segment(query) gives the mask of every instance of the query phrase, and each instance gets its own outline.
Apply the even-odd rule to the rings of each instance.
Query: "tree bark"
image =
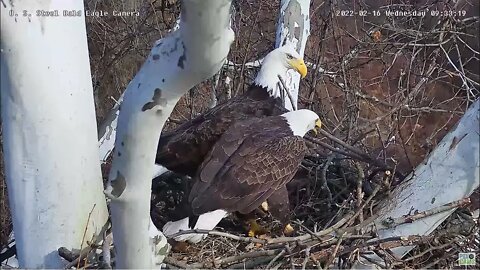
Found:
[[[104,195],[99,161],[96,123],[83,6],[82,1],[2,1],[0,6],[1,22],[1,113],[3,124],[4,153],[6,178],[16,243],[17,256],[21,268],[60,268],[65,267],[56,250],[62,246],[71,249],[79,249],[88,245],[87,241],[95,241],[106,223],[108,215]],[[36,10],[57,10],[61,13],[57,17],[37,16]],[[63,10],[80,11],[80,16],[64,16]]]
[[[159,138],[162,128],[180,97],[195,85],[214,75],[225,62],[234,35],[229,26],[231,0],[187,0],[183,2],[179,29],[157,43],[152,49],[145,63],[126,89],[124,100],[121,105],[115,143],[114,157],[109,177],[110,183],[105,192],[111,200],[111,209],[114,243],[116,250],[116,268],[150,268],[161,263],[167,252],[166,238],[150,224],[150,192],[154,161]],[[149,229],[156,235],[149,235]]]

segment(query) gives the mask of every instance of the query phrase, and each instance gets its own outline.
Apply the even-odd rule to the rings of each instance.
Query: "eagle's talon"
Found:
[[[290,225],[292,224],[287,224],[284,228],[283,233],[288,236],[294,234],[292,233],[296,230]]]
[[[249,228],[248,235],[249,237],[253,237],[265,234],[269,231],[257,223],[255,219],[251,219],[246,222],[249,224]]]
[[[269,205],[267,201],[264,201],[261,205],[261,207],[264,212],[268,212],[269,210]]]

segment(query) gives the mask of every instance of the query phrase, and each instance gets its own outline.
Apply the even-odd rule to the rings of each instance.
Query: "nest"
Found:
[[[464,207],[471,205],[468,198],[428,212],[418,213],[393,221],[393,226],[405,223],[456,207],[461,207],[430,235],[422,236],[393,237],[376,241],[376,228],[371,223],[376,217],[376,209],[380,202],[388,198],[390,192],[400,180],[390,171],[378,170],[365,177],[365,172],[359,163],[348,159],[309,157],[304,160],[301,168],[288,187],[292,218],[295,234],[288,237],[281,234],[281,225],[269,215],[257,217],[259,224],[270,229],[269,233],[255,238],[247,237],[244,224],[235,215],[231,215],[219,224],[214,231],[195,231],[199,233],[208,233],[209,237],[197,244],[172,243],[173,249],[164,261],[169,268],[242,268],[246,269],[311,268],[325,267],[350,268],[358,262],[370,262],[384,268],[451,268],[457,266],[458,253],[478,250],[480,242],[477,223],[479,219],[474,219],[470,209]],[[152,217],[157,226],[161,228],[166,221],[179,218],[176,206],[180,204],[188,192],[190,179],[170,173],[155,179],[152,191]],[[395,256],[389,249],[404,246],[417,246],[402,258]],[[372,259],[375,255],[384,260],[380,263]]]

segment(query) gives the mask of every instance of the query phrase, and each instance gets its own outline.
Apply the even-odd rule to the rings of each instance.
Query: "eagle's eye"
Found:
[[[291,59],[295,58],[289,53],[285,54],[287,55],[287,59],[291,60]]]

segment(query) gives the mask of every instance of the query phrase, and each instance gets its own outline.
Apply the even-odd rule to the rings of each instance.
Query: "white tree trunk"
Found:
[[[60,268],[64,266],[56,251],[62,246],[72,249],[85,247],[107,222],[107,212],[98,157],[97,134],[85,23],[83,15],[83,2],[76,1],[2,1],[0,5],[1,15],[1,112],[3,124],[5,171],[16,242],[17,254],[21,268]],[[59,17],[45,17],[35,15],[36,10],[59,10]],[[63,16],[63,10],[79,10],[82,16]]]
[[[99,129],[99,134],[98,136],[100,152],[100,162],[105,163],[114,147],[115,138],[116,136],[117,124],[119,113],[120,104],[123,102],[123,93],[110,111],[108,115],[104,121],[101,125]],[[154,173],[154,177],[155,177],[169,170],[161,166],[155,166]],[[174,31],[179,29],[180,23],[180,19],[177,19],[175,26],[169,31]],[[162,41],[160,39],[157,43]]]
[[[310,34],[310,16],[309,14],[310,0],[282,0],[279,19],[277,27],[276,40],[276,48],[286,44],[290,44],[295,47],[298,53],[302,56],[304,55],[307,40]],[[300,80],[300,74],[292,70],[288,70],[287,78],[283,78],[287,89],[290,93],[293,103],[297,108]],[[284,106],[291,111],[293,108],[288,96],[286,96]]]
[[[477,100],[467,111],[453,130],[446,135],[424,162],[417,167],[406,179],[402,184],[395,188],[389,201],[385,201],[380,208],[380,215],[376,222],[380,228],[383,220],[390,218],[397,218],[410,213],[426,211],[457,200],[470,196],[479,185],[480,181],[479,173],[480,159],[479,120],[480,100]],[[428,235],[450,215],[456,209],[452,210],[436,214],[416,221],[412,223],[403,224],[393,228],[383,228],[377,231],[380,239],[396,236],[423,235]],[[397,256],[402,257],[414,247],[399,247],[392,250]],[[375,266],[367,262],[361,262],[369,268]],[[371,256],[382,264],[383,260],[376,256]],[[357,268],[362,268],[361,264],[357,264]]]
[[[120,104],[123,102],[123,94],[114,106],[109,113],[104,121],[99,128],[98,136],[99,146],[99,155],[101,164],[106,163],[114,147],[119,113]],[[154,178],[168,171],[165,167],[155,164],[152,178]]]
[[[234,36],[229,26],[231,0],[185,0],[182,4],[180,28],[156,44],[139,72],[127,87],[119,115],[113,162],[109,176],[110,184],[105,193],[112,199],[111,208],[114,243],[116,250],[116,268],[150,268],[162,261],[167,251],[165,237],[156,230],[157,237],[149,237],[150,204],[151,182],[154,162],[159,136],[164,124],[181,96],[193,86],[214,75],[224,63]]]

